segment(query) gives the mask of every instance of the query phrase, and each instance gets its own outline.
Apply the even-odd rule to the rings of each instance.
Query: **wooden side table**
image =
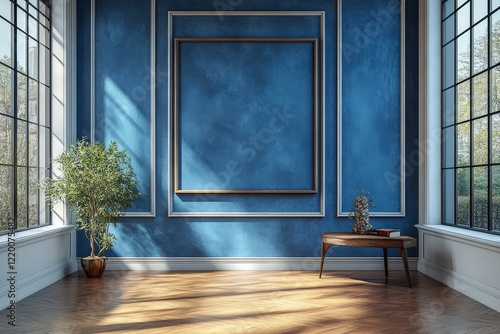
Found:
[[[341,246],[370,247],[383,248],[384,260],[385,276],[388,276],[387,252],[388,248],[395,248],[399,250],[402,258],[405,270],[408,287],[411,288],[411,281],[408,266],[406,248],[415,247],[417,246],[417,242],[415,238],[406,236],[394,237],[388,237],[369,235],[364,235],[340,232],[331,232],[321,234],[322,240],[322,249],[320,271],[319,278],[321,278],[323,269],[325,255],[328,249],[334,245]]]

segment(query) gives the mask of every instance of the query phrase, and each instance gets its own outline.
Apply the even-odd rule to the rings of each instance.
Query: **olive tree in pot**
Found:
[[[107,149],[102,142],[90,143],[84,139],[71,146],[55,160],[59,165],[62,175],[53,179],[47,178],[41,182],[41,187],[45,192],[52,205],[58,202],[65,201],[70,208],[76,211],[77,228],[84,231],[90,243],[90,255],[81,258],[81,266],[88,277],[101,277],[106,266],[107,260],[102,254],[114,245],[115,237],[109,230],[110,224],[116,225],[116,221],[123,209],[127,208],[140,194],[135,191],[138,181],[131,165],[130,159],[125,150],[119,150],[116,142],[111,142]]]

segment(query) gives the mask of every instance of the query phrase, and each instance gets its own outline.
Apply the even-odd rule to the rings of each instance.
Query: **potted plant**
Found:
[[[131,165],[130,159],[125,150],[119,150],[116,142],[111,142],[107,149],[102,142],[89,143],[85,138],[70,146],[56,160],[63,175],[53,179],[47,178],[41,182],[41,187],[45,192],[51,204],[64,201],[76,212],[77,228],[83,230],[90,243],[90,255],[81,258],[81,266],[88,277],[100,277],[105,270],[107,259],[102,254],[114,245],[115,237],[109,230],[110,224],[116,225],[116,221],[123,209],[128,207],[140,194],[135,191],[138,181]]]

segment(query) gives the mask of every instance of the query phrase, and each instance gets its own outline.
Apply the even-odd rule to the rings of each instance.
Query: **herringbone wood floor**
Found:
[[[385,279],[383,271],[325,272],[322,279],[318,279],[318,272],[302,271],[254,271],[181,272],[107,271],[101,279],[87,279],[80,271],[17,303],[17,328],[7,326],[6,310],[1,311],[0,333],[210,333],[473,333],[500,333],[500,314],[418,272],[411,272],[413,288],[407,289],[403,271],[389,271],[389,279]]]

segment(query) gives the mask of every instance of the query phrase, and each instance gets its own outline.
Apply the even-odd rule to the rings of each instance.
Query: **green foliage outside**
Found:
[[[91,143],[82,139],[75,145],[70,146],[62,155],[55,160],[63,174],[60,178],[53,179],[47,178],[41,184],[52,204],[62,201],[66,201],[70,208],[75,210],[79,229],[84,230],[90,244],[91,252],[90,257],[100,256],[108,249],[114,245],[115,237],[109,230],[109,223],[114,224],[124,208],[128,207],[140,194],[135,191],[138,181],[131,165],[130,159],[124,150],[120,151],[115,141],[111,143],[107,149],[101,142]]]

